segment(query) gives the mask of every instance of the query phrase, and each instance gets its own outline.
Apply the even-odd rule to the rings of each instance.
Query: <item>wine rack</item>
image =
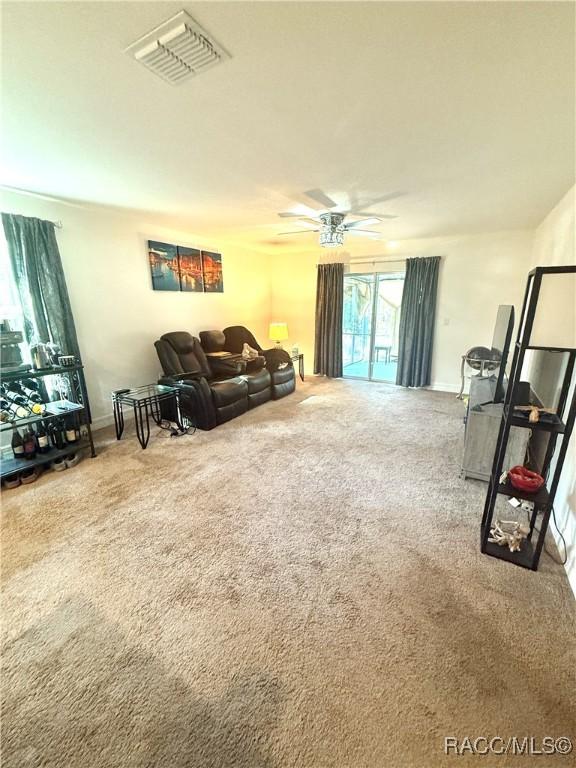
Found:
[[[34,458],[23,458],[17,457],[1,458],[0,477],[5,478],[32,467],[41,465],[83,450],[89,450],[92,457],[96,456],[91,427],[90,409],[82,364],[71,366],[57,366],[40,370],[17,371],[2,373],[2,386],[5,391],[25,392],[32,391],[28,384],[21,384],[27,380],[38,382],[38,390],[45,395],[40,398],[43,406],[41,413],[33,413],[31,404],[25,407],[16,401],[10,411],[10,420],[0,420],[0,432],[19,429],[42,422],[45,425],[58,420],[71,419],[78,425],[79,439],[60,447],[52,446],[44,453],[37,452]],[[51,376],[66,377],[59,380],[66,383],[66,387],[56,386],[56,390],[66,389],[66,399],[49,400],[46,395],[47,389],[44,384],[44,379]],[[28,412],[24,415],[14,417],[14,412],[19,406],[21,414],[26,408]],[[30,399],[29,404],[39,401]]]

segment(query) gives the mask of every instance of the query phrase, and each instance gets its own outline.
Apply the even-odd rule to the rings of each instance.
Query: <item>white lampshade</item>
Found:
[[[543,275],[529,345],[534,346],[576,348],[576,273],[549,273]]]
[[[288,328],[286,322],[275,322],[269,324],[269,337],[271,340],[279,342],[288,339]]]

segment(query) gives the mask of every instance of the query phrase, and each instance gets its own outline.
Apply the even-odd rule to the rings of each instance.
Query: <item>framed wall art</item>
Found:
[[[148,243],[148,255],[153,289],[161,291],[180,291],[180,281],[178,251],[177,246],[157,241],[150,241]]]
[[[213,252],[202,251],[202,256],[204,283],[204,288],[205,292],[219,293],[223,292],[223,281],[222,258],[221,254]]]
[[[216,252],[206,251],[186,246],[175,245],[153,240],[148,240],[148,257],[153,290],[164,291],[223,293],[223,278],[222,255]]]

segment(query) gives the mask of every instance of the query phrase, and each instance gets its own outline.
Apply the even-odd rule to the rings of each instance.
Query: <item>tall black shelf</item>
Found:
[[[573,387],[576,353],[576,347],[544,346],[530,344],[543,279],[548,275],[573,275],[576,271],[576,266],[559,267],[537,267],[529,273],[523,303],[517,340],[515,344],[510,376],[483,514],[481,529],[481,552],[532,570],[537,570],[569,442],[576,416],[576,385]],[[566,353],[568,357],[559,398],[556,414],[542,417],[537,423],[530,423],[526,414],[514,410],[515,397],[522,372],[526,350],[536,350]],[[523,493],[513,488],[508,482],[500,483],[511,426],[550,433],[542,465],[538,472],[547,479],[558,440],[561,440],[552,478],[536,493]],[[530,532],[520,551],[510,552],[508,548],[489,542],[496,501],[499,494],[534,502],[534,508],[530,518]],[[540,527],[536,529],[536,522],[541,514]],[[570,389],[574,390],[569,403]],[[534,532],[539,535],[534,542]]]
[[[44,415],[32,415],[6,422],[0,422],[0,431],[8,430],[14,426],[17,428],[40,421],[47,421],[71,414],[77,419],[80,426],[85,429],[85,434],[78,442],[70,444],[61,449],[53,447],[44,454],[37,454],[35,459],[3,458],[1,464],[0,477],[4,478],[34,466],[45,464],[80,450],[88,448],[92,457],[96,456],[91,427],[91,421],[89,404],[83,369],[83,365],[77,364],[73,366],[59,366],[38,370],[29,370],[2,372],[2,383],[17,382],[24,379],[42,379],[48,376],[59,375],[68,377],[70,400],[61,412],[57,407],[62,401],[49,401],[45,403],[47,411]]]

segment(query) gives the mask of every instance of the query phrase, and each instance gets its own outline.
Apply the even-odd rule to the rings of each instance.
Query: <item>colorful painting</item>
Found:
[[[201,252],[197,249],[180,246],[178,246],[180,281],[180,290],[186,292],[202,292],[204,289]]]
[[[149,240],[148,245],[148,255],[153,289],[160,291],[204,292],[223,292],[222,256],[218,253]]]
[[[180,291],[180,279],[177,246],[156,241],[148,241],[148,253],[153,289],[164,291]]]
[[[223,292],[223,281],[222,258],[221,254],[207,251],[202,251],[202,257],[204,281],[204,292]]]

